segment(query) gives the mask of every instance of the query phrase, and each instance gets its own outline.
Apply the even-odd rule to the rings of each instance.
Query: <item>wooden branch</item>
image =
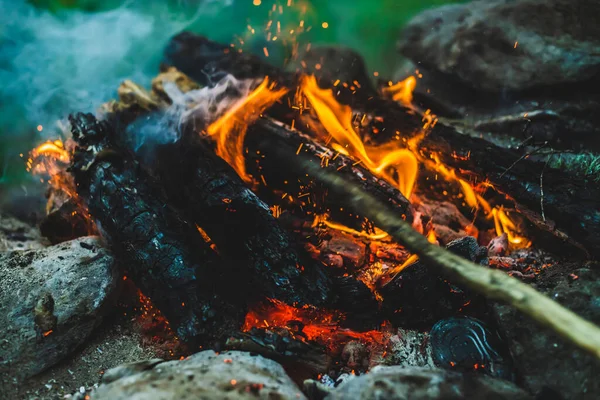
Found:
[[[425,237],[416,232],[411,226],[400,218],[383,203],[379,201],[356,185],[351,184],[335,173],[321,168],[313,163],[297,158],[309,174],[320,177],[322,181],[327,182],[331,189],[349,198],[357,212],[361,212],[408,249],[418,254],[421,260],[438,269],[454,281],[482,294],[491,299],[507,303],[558,334],[568,341],[600,359],[600,327],[584,319],[527,285],[498,270],[488,269],[477,265],[440,247],[430,244]]]

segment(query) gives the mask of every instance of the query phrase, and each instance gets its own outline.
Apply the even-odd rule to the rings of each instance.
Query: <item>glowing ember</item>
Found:
[[[396,145],[390,146],[366,147],[352,125],[352,111],[350,107],[338,103],[330,89],[326,90],[319,87],[315,77],[311,76],[303,79],[301,84],[303,93],[310,103],[327,132],[321,132],[331,136],[335,142],[330,144],[332,148],[340,153],[351,156],[359,160],[362,164],[376,175],[396,186],[405,197],[409,198],[413,191],[418,171],[418,164],[415,155],[408,149],[400,148]]]
[[[371,342],[383,343],[386,335],[382,332],[373,330],[365,332],[357,332],[339,327],[345,316],[339,311],[327,311],[306,305],[300,308],[293,307],[274,299],[269,299],[267,303],[262,304],[251,309],[246,316],[242,330],[246,332],[254,328],[287,328],[296,339],[315,341],[331,348],[352,339],[363,340]]]
[[[274,89],[274,83],[270,83],[267,76],[260,85],[251,93],[237,102],[222,116],[207,128],[207,133],[216,141],[216,153],[233,167],[240,177],[247,182],[251,182],[252,178],[246,173],[245,165],[244,150],[243,144],[248,125],[258,118],[262,112],[285,94],[288,89],[280,88]]]
[[[391,96],[393,100],[400,102],[405,105],[411,105],[413,96],[413,92],[416,86],[416,79],[414,76],[410,76],[402,81],[383,89],[384,94],[387,94]]]

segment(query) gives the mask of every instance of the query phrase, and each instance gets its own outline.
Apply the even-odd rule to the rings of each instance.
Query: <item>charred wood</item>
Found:
[[[406,327],[429,329],[438,320],[459,314],[464,314],[481,317],[486,310],[483,298],[450,282],[433,267],[425,262],[419,260],[410,265],[379,290],[384,299],[383,310],[392,323]],[[466,236],[451,242],[446,246],[447,250],[468,260],[483,265],[487,265],[487,249],[479,246],[474,237]]]
[[[330,297],[331,283],[321,267],[311,260],[302,259],[294,247],[293,241],[281,227],[266,204],[253,193],[229,165],[222,159],[193,131],[176,142],[168,144],[151,144],[138,149],[138,158],[146,170],[158,181],[170,204],[181,210],[184,215],[204,230],[219,252],[232,268],[231,272],[236,279],[247,283],[243,297],[250,301],[267,297],[281,300],[289,304],[322,304]],[[121,144],[133,151],[133,145],[126,139],[137,134],[132,129],[121,129]]]
[[[348,207],[348,199],[328,190],[319,177],[307,173],[293,160],[300,155],[315,164],[327,169],[335,170],[343,177],[392,207],[401,216],[412,222],[412,208],[408,200],[395,188],[382,179],[375,177],[368,169],[346,156],[338,154],[306,135],[292,129],[270,118],[262,118],[248,128],[245,144],[249,151],[246,169],[258,177],[262,175],[270,188],[289,193],[309,192],[314,206],[309,208],[316,212],[328,210],[335,214],[342,207]]]
[[[600,196],[600,187],[586,177],[547,166],[545,162],[532,159],[522,151],[501,147],[489,141],[461,133],[451,126],[438,123],[421,142],[421,147],[427,156],[436,153],[444,164],[454,168],[467,178],[471,176],[479,180],[488,180],[499,192],[509,195],[519,206],[527,209],[524,215],[533,218],[532,225],[539,228],[541,220],[546,225],[545,230],[554,232],[561,241],[567,236],[585,246],[592,255],[600,256],[600,218],[597,201]],[[266,64],[256,57],[245,56],[244,63],[260,63],[252,67],[246,65],[243,69],[227,67],[232,58],[239,57],[239,53],[207,52],[206,47],[213,49],[220,45],[188,33],[182,33],[172,40],[166,51],[166,59],[195,79],[199,79],[204,83],[210,83],[205,77],[208,72],[221,68],[223,73],[240,74],[245,77],[258,77],[265,73],[289,83],[291,76]],[[369,134],[364,140],[379,143],[388,142],[397,131],[406,139],[422,132],[422,116],[419,112],[382,97],[374,97],[357,91],[351,104],[355,112],[379,117],[375,123],[378,134]],[[274,106],[269,112],[284,120],[282,112]]]
[[[302,340],[293,336],[288,329],[282,328],[269,330],[253,328],[248,332],[241,332],[231,336],[227,340],[224,347],[228,350],[240,350],[262,355],[265,357],[278,361],[292,369],[299,369],[314,374],[327,372],[332,364],[332,360],[323,347],[315,343]]]
[[[203,344],[238,330],[244,317],[244,307],[230,298],[224,299],[217,290],[221,284],[232,285],[223,275],[222,262],[209,245],[203,242],[198,232],[162,201],[148,176],[144,174],[135,162],[110,147],[110,135],[114,133],[108,123],[98,121],[90,114],[79,114],[70,117],[73,137],[77,144],[70,170],[75,179],[79,194],[86,202],[90,212],[98,223],[103,234],[110,242],[121,263],[135,282],[163,313],[180,339],[192,345]]]

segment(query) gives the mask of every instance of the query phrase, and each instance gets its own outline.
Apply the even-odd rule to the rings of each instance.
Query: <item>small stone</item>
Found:
[[[86,237],[38,250],[0,252],[0,327],[0,354],[0,385],[13,379],[18,381],[34,375],[55,364],[80,345],[93,331],[110,309],[118,283],[118,272],[111,254],[103,247],[98,237]],[[80,243],[93,246],[93,250],[82,247]]]
[[[472,399],[520,400],[532,399],[529,395],[511,383],[486,376],[468,376],[452,371],[413,367],[407,368],[396,366],[389,367],[379,366],[374,368],[368,373],[347,381],[326,397],[326,400],[361,399],[412,400]]]

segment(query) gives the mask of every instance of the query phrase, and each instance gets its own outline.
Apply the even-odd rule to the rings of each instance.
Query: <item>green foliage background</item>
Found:
[[[371,71],[377,71],[383,76],[390,74],[401,59],[395,50],[395,44],[403,26],[412,16],[425,9],[462,0],[294,0],[305,2],[308,12],[301,17],[298,12],[285,8],[285,13],[280,17],[283,25],[293,26],[302,18],[307,26],[314,26],[310,31],[302,35],[299,40],[306,43],[338,44],[354,48],[363,55]],[[50,13],[50,17],[66,21],[74,14],[88,14],[92,17],[122,7],[133,7],[136,12],[154,16],[159,20],[167,15],[172,19],[187,20],[185,28],[208,36],[218,41],[233,42],[237,36],[248,36],[248,25],[258,28],[264,25],[268,18],[268,10],[275,0],[263,0],[261,6],[254,6],[251,0],[128,0],[28,0],[40,12]],[[23,103],[31,100],[4,96],[0,89],[0,192],[3,186],[21,183],[30,178],[24,173],[24,164],[18,153],[25,153],[40,137],[35,128],[37,121],[32,121]],[[149,76],[157,70],[164,42],[151,36],[143,53],[130,54],[130,59],[118,65],[104,65],[119,71],[119,76],[127,76],[127,68],[136,63]],[[14,41],[6,27],[0,26],[0,71],[10,68],[2,65],[3,45]],[[249,50],[261,53],[264,42],[257,38],[248,41]],[[271,49],[271,61],[281,62],[285,49]],[[201,3],[208,4],[206,13],[193,18]],[[27,0],[0,0],[0,9],[9,2],[18,2]],[[31,13],[24,13],[16,18],[31,19]],[[60,101],[51,101],[50,106],[63,107]],[[326,30],[321,27],[322,21],[330,24]],[[56,110],[58,114],[76,110]],[[44,70],[39,71],[43,78]],[[11,71],[18,75],[20,71]],[[139,59],[146,56],[147,60]],[[280,0],[283,5],[287,2]]]

